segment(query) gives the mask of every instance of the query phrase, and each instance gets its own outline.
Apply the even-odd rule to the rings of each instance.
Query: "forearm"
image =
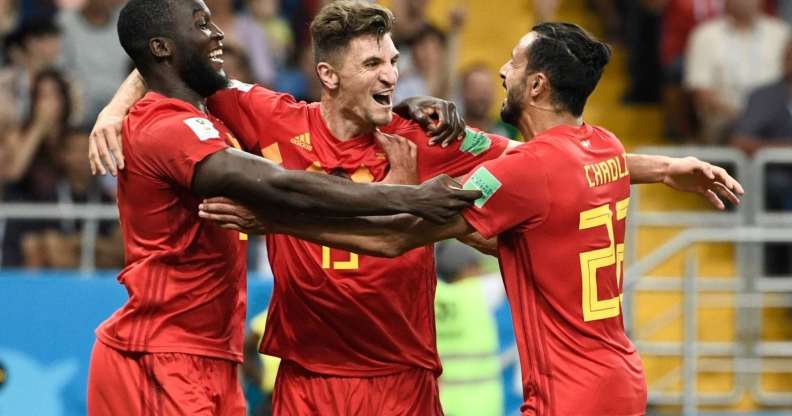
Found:
[[[147,88],[143,79],[136,68],[129,75],[121,85],[109,103],[102,111],[105,114],[123,117],[134,104],[146,94]]]
[[[485,254],[497,257],[498,253],[498,241],[496,236],[490,239],[486,239],[477,232],[475,232],[458,238],[459,241]]]
[[[630,174],[630,180],[631,184],[641,184],[658,183],[663,181],[667,174],[668,170],[673,158],[666,156],[634,154],[627,154],[626,159],[627,167]]]
[[[203,197],[225,196],[257,210],[263,207],[274,206],[283,210],[322,216],[388,215],[408,211],[409,207],[407,201],[416,188],[411,186],[357,184],[337,177],[299,171],[286,170],[262,158],[233,149],[229,149],[210,156],[197,168],[193,183],[193,190]]]
[[[450,238],[460,237],[471,233],[472,229],[460,214],[448,223],[440,225],[406,214],[392,216],[376,217],[336,218],[327,219],[308,216],[293,216],[285,217],[279,214],[273,232],[292,235],[305,240],[362,254],[389,257],[395,257],[415,248]],[[267,212],[259,215],[268,216]]]

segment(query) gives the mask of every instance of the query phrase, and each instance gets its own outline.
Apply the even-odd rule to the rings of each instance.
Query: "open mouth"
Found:
[[[219,66],[221,66],[224,62],[223,57],[222,59],[223,53],[222,47],[218,47],[220,48],[215,49],[210,52],[208,56],[209,56],[210,62]]]
[[[379,93],[373,94],[372,97],[374,101],[383,106],[390,107],[392,103],[392,96],[393,90]]]

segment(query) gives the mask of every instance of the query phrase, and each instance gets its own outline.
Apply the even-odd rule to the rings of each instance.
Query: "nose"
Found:
[[[380,72],[379,78],[381,82],[389,87],[393,87],[396,83],[398,79],[398,69],[395,65],[391,64],[383,65],[383,69]]]
[[[505,82],[506,78],[506,68],[508,64],[508,62],[506,63],[504,63],[499,70],[499,75],[501,79]]]
[[[212,23],[214,29],[212,33],[212,38],[216,40],[223,40],[224,38],[224,32],[220,29],[218,25],[214,23]]]

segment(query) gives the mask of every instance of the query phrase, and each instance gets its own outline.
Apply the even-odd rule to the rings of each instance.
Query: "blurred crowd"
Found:
[[[601,34],[615,47],[626,50],[629,87],[623,98],[626,105],[658,105],[665,114],[664,134],[670,144],[681,143],[733,146],[751,155],[762,147],[792,144],[792,45],[789,40],[792,0],[589,0],[585,1],[600,21]],[[115,185],[112,177],[93,178],[87,170],[87,135],[98,113],[132,68],[116,37],[116,21],[124,0],[0,0],[0,202],[43,202],[59,204],[114,202]],[[396,96],[430,95],[452,99],[458,104],[468,125],[513,138],[518,132],[497,118],[498,75],[490,65],[473,62],[460,68],[461,33],[469,17],[464,7],[451,7],[441,29],[429,17],[430,0],[393,0],[386,2],[398,19],[393,34],[402,55]],[[320,92],[308,39],[309,21],[326,0],[206,0],[214,19],[225,32],[224,66],[229,77],[290,93],[301,100],[318,101]],[[0,220],[0,265],[15,267],[74,267],[79,263],[82,222],[69,220],[46,221]],[[99,227],[98,267],[121,267],[123,256],[117,225],[110,222]],[[781,169],[770,176],[768,207],[775,210],[792,209],[792,175]],[[555,20],[569,0],[524,0],[538,20]]]

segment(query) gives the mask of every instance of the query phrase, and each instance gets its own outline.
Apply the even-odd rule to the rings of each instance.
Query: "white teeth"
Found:
[[[222,56],[223,53],[222,50],[218,49],[219,50],[215,50],[209,53],[209,57],[212,58],[217,58],[221,56]]]

